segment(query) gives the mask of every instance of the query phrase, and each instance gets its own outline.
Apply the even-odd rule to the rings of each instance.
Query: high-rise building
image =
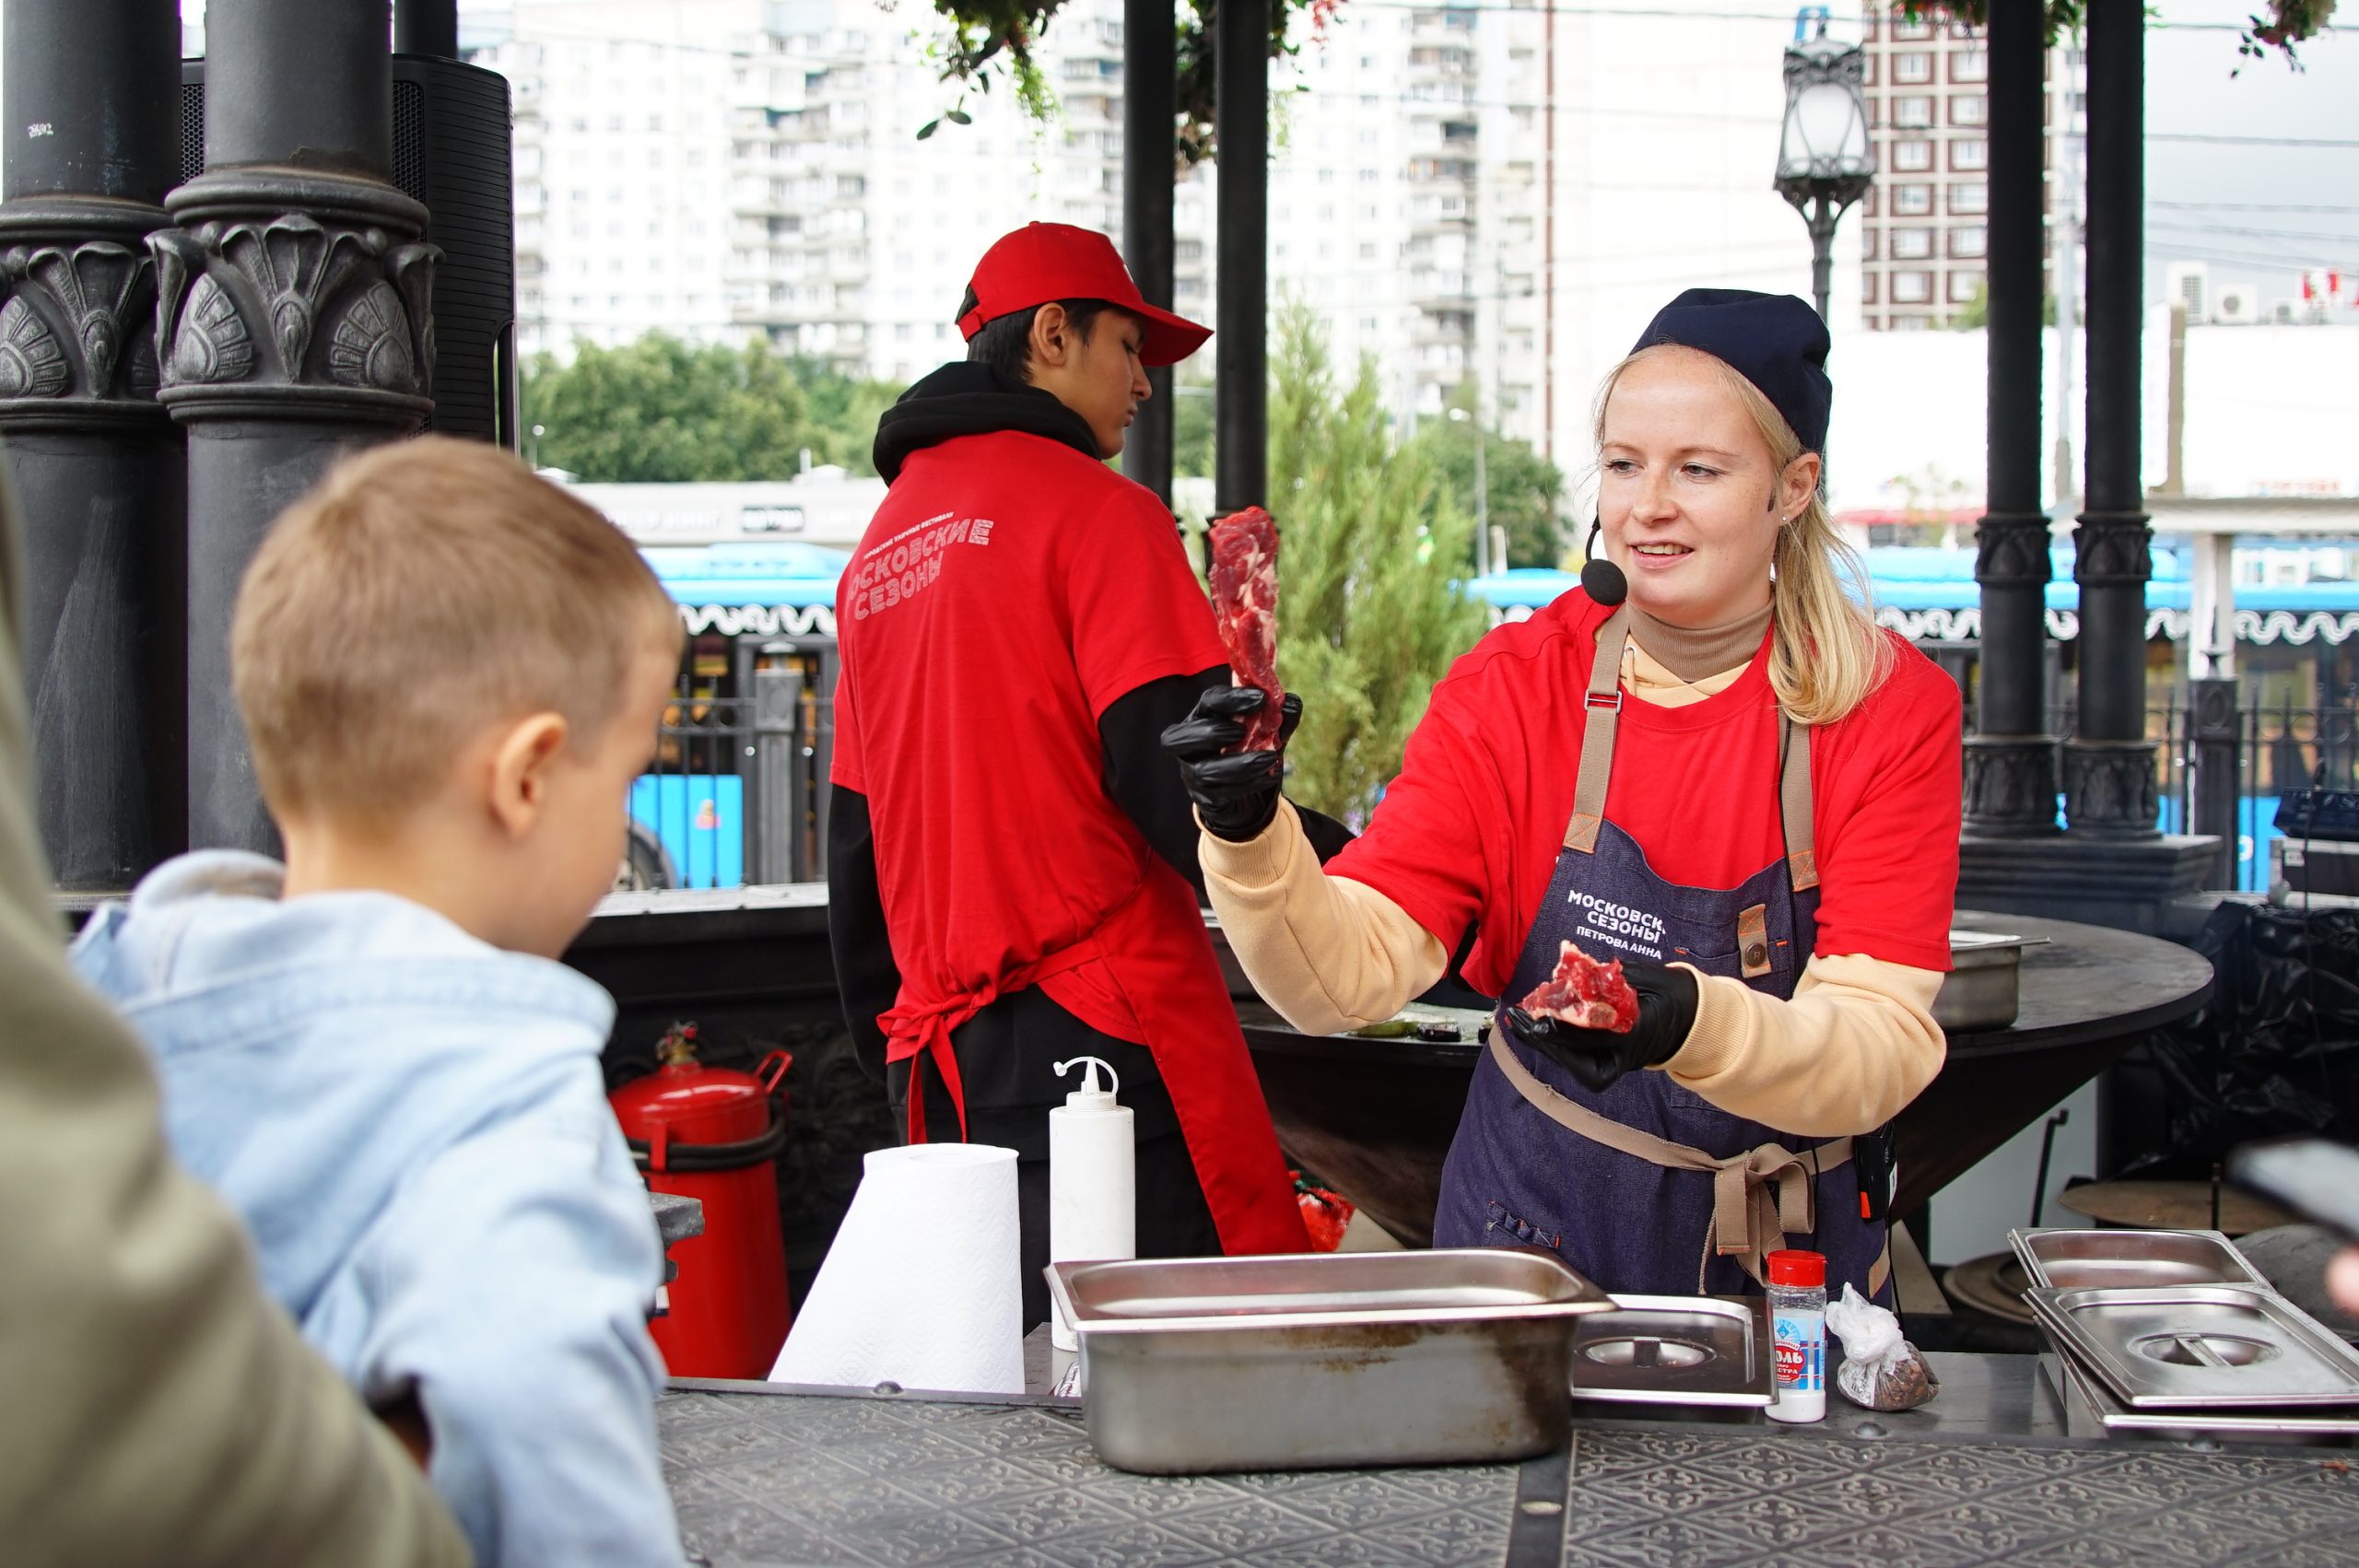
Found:
[[[1029,219],[1054,219],[1120,232],[1121,0],[1071,0],[1038,54],[1062,107],[1058,123],[1043,125],[976,94],[964,106],[893,15],[850,0],[675,0],[660,7],[626,0],[518,0],[504,35],[472,58],[510,76],[515,100],[520,348],[565,354],[576,342],[621,343],[657,329],[698,342],[737,342],[759,333],[781,351],[823,357],[856,373],[908,380],[958,352],[954,321],[965,279],[990,239]],[[915,135],[929,120],[941,122],[928,140]]]
[[[1026,116],[1005,88],[961,95],[928,52],[934,18],[846,0],[518,0],[498,18],[478,18],[474,59],[511,77],[516,107],[520,345],[528,353],[626,341],[655,329],[702,342],[767,341],[868,376],[908,381],[962,352],[953,322],[972,262],[994,237],[1030,219],[1056,219],[1121,234],[1121,0],[1066,0],[1035,52],[1057,106],[1046,121]],[[1320,320],[1340,377],[1374,356],[1389,411],[1403,427],[1461,404],[1578,471],[1596,382],[1669,295],[1691,284],[1799,290],[1810,276],[1807,238],[1772,188],[1786,25],[1771,15],[1731,17],[1721,0],[1673,0],[1627,14],[1477,0],[1372,0],[1344,6],[1273,76],[1270,268],[1273,309],[1297,303]],[[1175,307],[1209,322],[1215,310],[1215,170],[1187,172],[1175,191]],[[1198,393],[1210,365],[1182,372]]]
[[[1895,7],[1872,9],[1865,19],[1866,101],[1879,170],[1862,209],[1862,317],[1871,331],[1942,327],[1979,304],[1986,289],[1989,146],[1988,50],[1978,29],[1958,21],[1907,20]],[[2078,115],[2082,66],[2077,51],[2051,51],[2047,67],[2051,78],[2060,64],[2074,74],[2068,114]],[[2043,98],[2050,147],[2046,165],[2051,186],[2058,179],[2059,101],[2053,90]]]

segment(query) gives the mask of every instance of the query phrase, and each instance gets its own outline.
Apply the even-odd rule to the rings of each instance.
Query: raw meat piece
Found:
[[[1211,530],[1212,561],[1210,576],[1219,633],[1240,684],[1260,688],[1265,695],[1265,704],[1247,720],[1247,734],[1238,751],[1275,749],[1280,724],[1283,692],[1274,672],[1277,537],[1273,521],[1264,510],[1254,506],[1214,522]]]
[[[1523,1011],[1536,1016],[1549,1016],[1576,1026],[1626,1034],[1638,1019],[1638,999],[1624,977],[1619,959],[1599,964],[1569,942],[1563,942],[1556,968],[1548,979],[1531,992],[1520,1004]]]

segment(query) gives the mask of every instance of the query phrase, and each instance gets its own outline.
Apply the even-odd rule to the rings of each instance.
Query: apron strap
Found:
[[[1813,812],[1814,802],[1811,766],[1811,726],[1781,714],[1783,726],[1779,779],[1780,810],[1790,889],[1797,894],[1818,886],[1819,879],[1815,867]]]
[[[1816,1175],[1840,1167],[1851,1159],[1853,1140],[1847,1136],[1795,1153],[1773,1141],[1723,1159],[1624,1125],[1563,1096],[1525,1067],[1505,1042],[1504,1031],[1495,1028],[1489,1044],[1492,1059],[1524,1099],[1568,1130],[1590,1141],[1660,1166],[1711,1175],[1715,1186],[1714,1217],[1704,1239],[1697,1289],[1701,1294],[1711,1258],[1734,1255],[1750,1278],[1766,1285],[1766,1255],[1783,1247],[1786,1233],[1813,1230],[1813,1184]],[[1871,1272],[1871,1292],[1882,1284]]]
[[[1585,698],[1584,730],[1573,809],[1563,841],[1566,848],[1591,854],[1603,819],[1619,716],[1624,696],[1618,680],[1628,633],[1627,611],[1617,607],[1598,632],[1596,653]]]

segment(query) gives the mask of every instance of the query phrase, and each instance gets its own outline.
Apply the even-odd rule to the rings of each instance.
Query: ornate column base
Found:
[[[2154,776],[2156,744],[2147,741],[2098,741],[2076,737],[2065,743],[2063,759],[2068,831],[2079,837],[2117,840],[2153,840],[2162,837],[2156,825],[2159,805]]]
[[[2057,742],[2054,737],[1976,735],[1966,739],[1964,752],[1965,828],[1967,833],[1992,837],[2035,837],[2058,834],[2057,800],[2059,791]]]

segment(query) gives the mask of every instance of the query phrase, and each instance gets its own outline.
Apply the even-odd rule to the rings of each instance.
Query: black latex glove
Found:
[[[1282,786],[1285,746],[1301,720],[1301,699],[1291,694],[1285,695],[1276,749],[1223,755],[1244,739],[1247,718],[1261,708],[1266,697],[1257,687],[1224,686],[1206,689],[1187,719],[1164,730],[1160,743],[1180,766],[1186,790],[1205,829],[1225,839],[1240,843],[1257,837],[1273,820]]]
[[[1622,972],[1639,1000],[1639,1018],[1628,1033],[1577,1027],[1552,1017],[1535,1016],[1519,1007],[1508,1010],[1507,1022],[1515,1036],[1565,1068],[1581,1085],[1594,1094],[1604,1091],[1626,1073],[1668,1061],[1683,1047],[1695,1022],[1698,1006],[1697,981],[1694,972],[1625,959]]]

